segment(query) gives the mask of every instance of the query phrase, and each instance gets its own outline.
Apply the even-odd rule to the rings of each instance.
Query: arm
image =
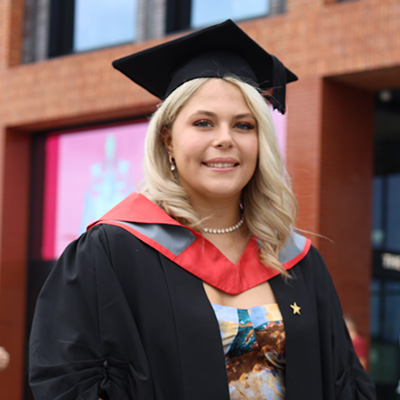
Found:
[[[123,400],[136,399],[135,393],[148,390],[149,384],[147,364],[136,325],[111,264],[104,227],[96,227],[69,246],[61,257],[45,284],[39,296],[35,313],[30,340],[30,383],[35,399],[92,400],[104,399]]]

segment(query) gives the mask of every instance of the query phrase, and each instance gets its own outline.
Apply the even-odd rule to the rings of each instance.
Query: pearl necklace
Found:
[[[238,229],[243,225],[244,221],[244,214],[242,214],[240,221],[236,224],[232,226],[227,228],[217,229],[210,228],[204,227],[203,230],[206,233],[215,234],[219,234],[230,233]]]

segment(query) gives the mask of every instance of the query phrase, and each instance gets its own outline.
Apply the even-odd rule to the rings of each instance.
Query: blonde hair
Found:
[[[290,186],[290,182],[281,156],[270,110],[265,100],[256,88],[234,77],[223,77],[225,81],[229,82],[240,89],[248,106],[257,120],[259,146],[258,163],[254,174],[242,193],[245,220],[250,233],[258,238],[260,261],[264,264],[276,269],[286,277],[287,273],[278,259],[278,254],[294,227],[295,219],[297,215],[297,203]],[[201,86],[211,78],[198,78],[185,83],[172,92],[160,106],[151,118],[145,142],[145,153],[144,164],[145,182],[143,192],[148,198],[160,206],[172,217],[194,229],[199,230],[202,222],[191,205],[186,191],[180,186],[178,177],[170,168],[167,149],[164,144],[164,133],[166,128],[171,129],[176,117],[180,111]]]

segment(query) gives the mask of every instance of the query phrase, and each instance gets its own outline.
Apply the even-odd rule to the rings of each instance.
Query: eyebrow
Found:
[[[195,116],[199,114],[203,114],[212,117],[216,117],[218,116],[214,113],[210,111],[204,110],[199,110],[195,112],[190,117]],[[256,121],[256,120],[255,116],[250,113],[245,113],[241,114],[235,115],[233,119],[235,120],[244,118],[248,118],[248,117]]]

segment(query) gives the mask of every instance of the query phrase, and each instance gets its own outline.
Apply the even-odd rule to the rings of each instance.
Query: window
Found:
[[[400,212],[399,208],[400,200],[400,137],[399,133],[400,125],[400,90],[395,89],[381,91],[377,93],[375,105],[375,172],[373,182],[373,200],[372,233],[373,263],[373,278],[371,290],[371,335],[370,372],[376,385],[378,398],[383,399],[394,399],[396,387],[400,378],[400,349],[399,345],[400,333]]]
[[[50,23],[49,46],[49,56],[51,57],[115,45],[136,40],[137,2],[134,0],[116,0],[112,2],[105,0],[53,0],[50,4]]]
[[[192,0],[191,20],[190,21],[191,27],[196,28],[214,24],[229,18],[236,20],[248,19],[251,18],[268,15],[269,13],[269,0],[221,0],[216,2],[215,0]]]
[[[200,28],[230,19],[237,21],[269,15],[279,14],[285,12],[286,0],[222,0],[218,1],[212,0],[168,0],[167,5],[167,19],[166,32],[172,32],[195,28]]]
[[[377,386],[378,394],[382,395],[378,398],[393,398],[384,396],[389,393],[394,395],[396,385],[400,378],[400,353],[399,344],[400,322],[400,281],[393,281],[387,280],[375,279],[372,281],[371,316],[371,336],[370,371],[373,379]]]
[[[27,63],[39,61],[54,57],[126,43],[146,40],[165,36],[166,0],[117,0],[113,1],[105,0],[25,0],[24,17],[23,63]]]
[[[83,51],[101,47],[119,44],[125,42],[134,41],[136,38],[136,2],[133,0],[114,0],[111,2],[108,0],[75,0],[74,36],[73,41],[73,51]]]
[[[378,176],[374,177],[373,186],[373,222],[372,241],[374,249],[380,249],[400,254],[400,211],[399,207],[400,201],[400,173],[395,173],[384,176]]]
[[[71,54],[126,43],[147,40],[162,37],[169,33],[205,27],[225,20],[229,18],[236,21],[273,15],[281,14],[286,11],[286,0],[126,0],[25,0],[24,16],[23,62],[26,63],[44,60],[48,58]]]

